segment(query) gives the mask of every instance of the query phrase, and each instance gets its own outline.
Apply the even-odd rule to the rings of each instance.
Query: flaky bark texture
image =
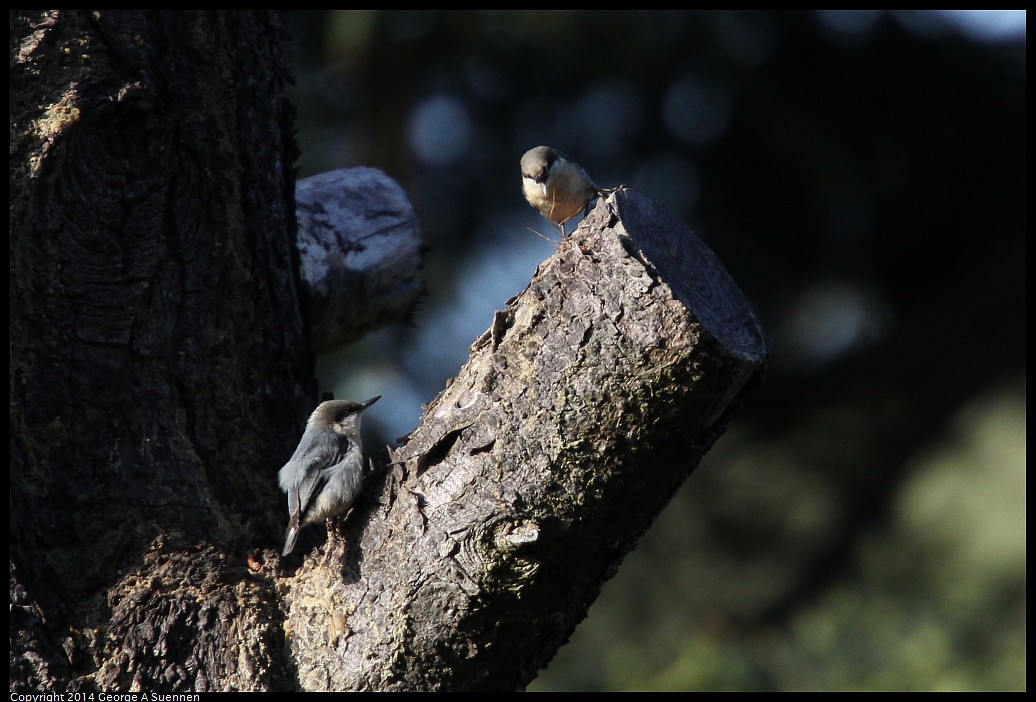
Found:
[[[764,364],[765,347],[757,319],[712,252],[666,210],[638,192],[623,190],[602,201],[538,271],[528,288],[497,313],[490,329],[473,344],[471,358],[448,388],[428,408],[421,424],[395,456],[378,508],[355,510],[343,540],[332,538],[325,552],[310,557],[286,585],[289,610],[287,631],[301,686],[308,689],[494,690],[523,688],[547,662],[581,620],[603,584],[723,430],[732,400]]]
[[[286,72],[280,16],[266,12],[20,11],[11,14],[11,196],[10,203],[11,363],[10,561],[12,690],[164,690],[263,689],[291,684],[284,668],[282,627],[273,588],[246,564],[249,546],[277,544],[283,529],[282,503],[274,478],[278,462],[291,453],[302,417],[313,408],[312,359],[305,338],[294,236],[292,111],[284,96]]]

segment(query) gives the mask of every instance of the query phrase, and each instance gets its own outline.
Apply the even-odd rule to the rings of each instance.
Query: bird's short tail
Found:
[[[282,556],[287,556],[291,553],[295,546],[300,529],[297,519],[293,519],[289,521],[289,525],[286,531],[284,548],[282,552]]]

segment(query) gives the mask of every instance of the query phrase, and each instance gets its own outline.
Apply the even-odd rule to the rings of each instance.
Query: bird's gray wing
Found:
[[[342,460],[348,451],[349,441],[338,434],[329,431],[318,433],[312,432],[308,440],[301,443],[293,458],[301,469],[298,471],[299,479],[292,486],[297,494],[297,504],[301,522],[305,522],[304,516],[315,496],[319,494],[329,477],[329,469]]]

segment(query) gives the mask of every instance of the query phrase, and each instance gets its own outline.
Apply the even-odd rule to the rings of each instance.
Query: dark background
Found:
[[[426,267],[430,294],[411,325],[382,330],[318,364],[322,388],[342,397],[386,396],[368,415],[369,447],[412,430],[422,409],[466,359],[468,347],[553,250],[551,227],[521,199],[518,161],[526,149],[546,143],[572,155],[605,187],[622,183],[643,190],[685,219],[716,251],[758,311],[772,352],[766,383],[752,395],[727,432],[631,556],[533,689],[832,690],[1025,690],[1025,302],[1026,136],[1025,13],[875,12],[298,11],[288,14],[295,45],[301,177],[338,167],[377,166],[399,181],[413,201],[431,249]]]

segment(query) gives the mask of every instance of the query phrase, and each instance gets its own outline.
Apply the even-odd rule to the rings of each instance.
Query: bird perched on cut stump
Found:
[[[586,214],[593,199],[610,191],[604,190],[597,186],[585,170],[576,162],[561,152],[548,146],[538,146],[526,152],[521,159],[523,193],[527,201],[557,228],[562,237],[566,236],[565,223],[580,213]]]

